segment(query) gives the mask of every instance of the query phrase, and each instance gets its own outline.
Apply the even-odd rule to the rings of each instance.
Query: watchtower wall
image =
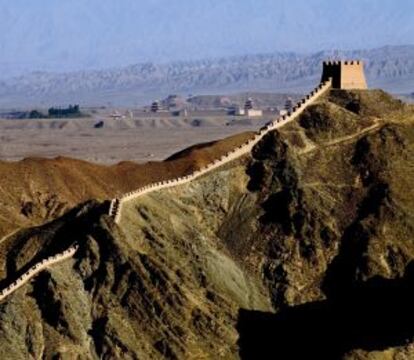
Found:
[[[367,85],[364,72],[364,65],[363,61],[357,60],[348,60],[346,61],[327,61],[323,63],[322,81],[326,81],[330,78],[332,78],[332,88],[343,89],[367,89]]]

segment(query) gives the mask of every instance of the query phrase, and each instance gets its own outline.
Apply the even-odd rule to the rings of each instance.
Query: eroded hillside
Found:
[[[17,162],[0,162],[0,191],[2,195],[0,199],[0,242],[2,237],[22,228],[40,224],[57,218],[79,203],[92,199],[103,200],[118,196],[124,193],[150,183],[188,174],[244,142],[252,134],[248,133],[243,133],[218,141],[190,147],[170,160],[163,162],[151,162],[143,164],[138,164],[131,162],[124,162],[111,166],[105,166],[74,159],[61,157],[54,159],[30,158]]]
[[[80,247],[74,258],[53,266],[0,303],[0,355],[9,358],[102,358],[107,359],[262,358],[265,351],[280,359],[411,359],[414,355],[412,341],[414,333],[411,289],[414,285],[410,263],[414,258],[414,191],[410,188],[414,170],[414,113],[412,108],[397,101],[380,91],[345,92],[332,90],[323,100],[309,107],[298,120],[270,133],[246,156],[187,184],[151,193],[125,204],[119,226],[106,215],[108,204],[92,201],[45,225],[26,229],[0,243],[2,285],[6,285],[33,263],[76,242]]]

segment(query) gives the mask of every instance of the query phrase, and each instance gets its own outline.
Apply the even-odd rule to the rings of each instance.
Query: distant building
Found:
[[[239,106],[232,106],[227,109],[227,115],[236,116],[241,116],[245,115],[245,109]]]
[[[157,113],[156,112],[160,111],[161,107],[160,106],[159,101],[154,101],[151,105],[151,112]]]
[[[188,110],[186,109],[180,109],[182,110],[178,110],[172,111],[172,115],[175,116],[180,116],[187,117],[188,115]]]
[[[293,98],[288,97],[285,103],[284,110],[285,110],[284,114],[281,113],[281,115],[283,115],[287,114],[288,112],[292,112],[294,104],[293,100],[291,99]]]
[[[245,110],[249,110],[253,109],[253,100],[252,98],[248,98],[245,103],[244,108]]]
[[[248,116],[249,117],[258,117],[263,115],[263,114],[262,110],[254,109],[254,105],[253,100],[252,98],[248,98],[245,103],[244,110],[244,115]]]
[[[261,110],[253,109],[249,109],[247,110],[246,111],[246,115],[249,117],[258,117],[263,116],[263,111]]]
[[[132,110],[128,110],[125,115],[127,117],[131,119],[135,118],[134,117],[133,111]]]
[[[239,106],[235,106],[228,109],[228,115],[256,117],[264,115],[262,110],[254,109],[253,99],[249,98],[245,101],[244,107]]]
[[[237,116],[241,116],[245,115],[246,112],[245,109],[239,106],[237,106],[236,108],[235,106],[234,113]]]
[[[122,115],[116,110],[109,116],[114,119],[119,119],[124,118],[126,117]]]

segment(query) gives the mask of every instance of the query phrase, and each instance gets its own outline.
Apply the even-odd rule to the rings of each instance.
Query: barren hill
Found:
[[[178,154],[172,160],[164,162],[149,162],[145,164],[137,164],[133,162],[124,162],[111,166],[105,166],[74,159],[61,157],[53,159],[28,158],[18,162],[0,162],[0,188],[3,195],[0,201],[0,237],[22,227],[39,224],[45,221],[51,220],[61,215],[77,204],[92,199],[105,200],[135,189],[146,184],[187,174],[206,164],[244,142],[251,133],[245,132],[219,141],[198,145],[184,150],[186,156]]]
[[[266,135],[248,155],[187,184],[151,193],[127,203],[119,226],[107,214],[107,206],[99,201],[88,202],[46,225],[25,229],[0,243],[2,284],[6,284],[33,263],[76,242],[81,246],[73,258],[52,266],[0,303],[0,355],[7,358],[162,359],[204,358],[253,359],[269,356],[282,359],[413,359],[414,315],[412,310],[414,279],[412,270],[414,257],[414,193],[411,184],[414,173],[414,109],[380,91],[334,91],[307,109],[298,120]],[[191,151],[177,156],[162,167],[192,156]]]

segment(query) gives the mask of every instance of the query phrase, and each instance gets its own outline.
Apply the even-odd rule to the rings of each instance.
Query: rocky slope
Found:
[[[25,229],[0,243],[1,284],[5,285],[38,260],[77,242],[81,246],[74,258],[51,267],[0,303],[0,353],[3,358],[19,359],[23,358],[102,359],[264,358],[265,353],[281,359],[409,359],[414,357],[412,295],[413,282],[411,262],[414,258],[414,191],[410,188],[414,171],[414,110],[380,91],[350,92],[332,91],[322,101],[308,108],[298,121],[268,134],[249,155],[188,184],[148,194],[125,205],[119,226],[106,215],[107,204],[91,200],[46,225]]]
[[[217,141],[198,145],[184,150],[165,162],[150,162],[143,164],[137,164],[133,162],[124,162],[111,166],[104,166],[70,158],[60,157],[54,159],[28,158],[18,162],[8,162],[0,161],[0,189],[2,196],[0,200],[0,243],[2,237],[18,229],[43,223],[58,218],[78,203],[93,199],[102,200],[115,197],[149,183],[184,175],[206,164],[244,142],[252,133],[246,132]]]

